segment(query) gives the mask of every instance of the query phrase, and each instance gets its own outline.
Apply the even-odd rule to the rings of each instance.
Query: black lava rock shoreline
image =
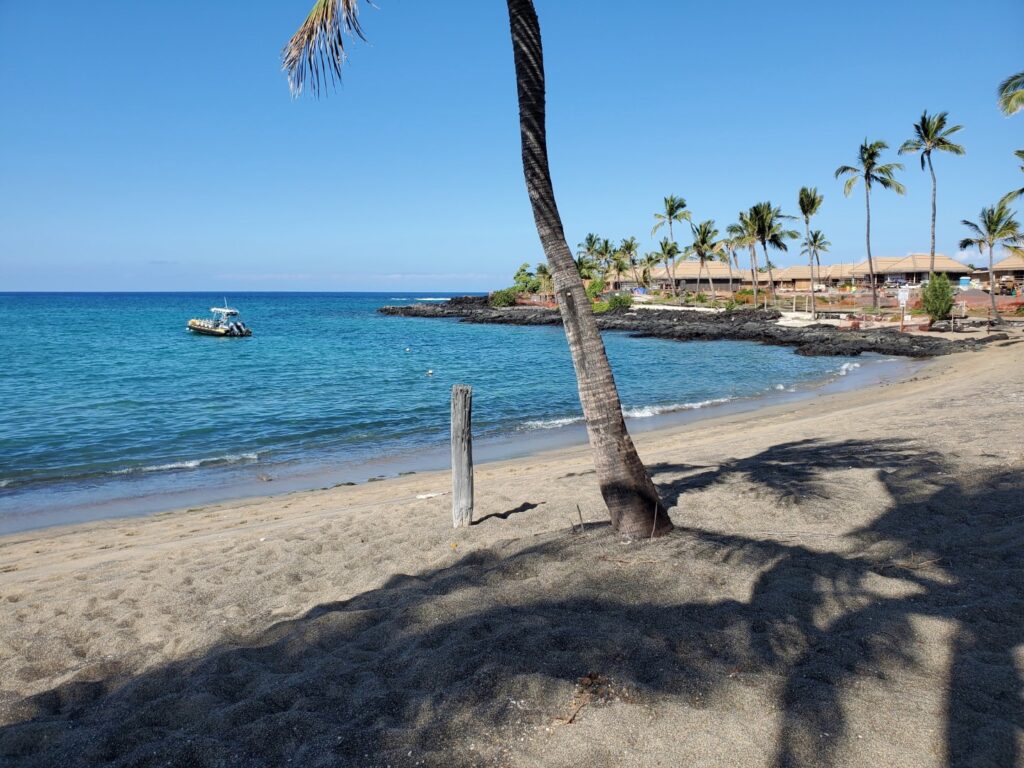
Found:
[[[981,339],[952,340],[916,334],[904,334],[890,330],[841,330],[832,326],[819,324],[801,328],[781,326],[775,322],[781,316],[777,311],[744,309],[730,312],[714,313],[680,310],[631,309],[610,311],[596,316],[600,330],[626,331],[636,336],[680,340],[738,340],[793,347],[798,354],[817,356],[854,356],[866,352],[915,358],[929,357],[976,349],[989,342],[1008,339],[1007,334],[993,334]],[[488,307],[486,297],[459,297],[444,303],[380,307],[378,311],[385,315],[426,318],[449,318],[472,323],[529,326],[562,324],[558,311],[551,309],[519,307],[497,309]]]

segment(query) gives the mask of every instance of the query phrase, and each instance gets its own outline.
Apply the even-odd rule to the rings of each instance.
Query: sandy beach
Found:
[[[477,467],[477,525],[453,531],[447,473],[419,474],[364,484],[0,537],[0,764],[23,766],[956,766],[1024,766],[1024,346],[1017,331],[1010,341],[933,361],[909,380],[737,414],[637,436],[638,448],[671,506],[676,531],[657,541],[621,544],[608,528],[585,446]]]

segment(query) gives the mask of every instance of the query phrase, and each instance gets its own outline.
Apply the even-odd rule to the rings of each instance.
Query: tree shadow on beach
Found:
[[[393,576],[384,586],[344,601],[320,605],[297,619],[276,624],[244,645],[221,649],[126,680],[78,680],[19,703],[0,730],[0,756],[17,766],[168,765],[385,765],[470,766],[508,762],[521,738],[560,717],[588,674],[615,681],[633,702],[672,701],[699,708],[746,685],[759,684],[777,702],[777,740],[768,748],[775,766],[834,766],[850,737],[846,707],[860,680],[891,686],[892,717],[900,712],[899,676],[925,667],[915,619],[940,618],[952,625],[951,670],[945,692],[945,766],[1016,766],[1024,715],[1021,681],[1012,655],[1024,632],[1024,476],[1019,469],[956,482],[940,456],[888,440],[788,443],[714,469],[672,465],[688,475],[675,483],[677,495],[743,476],[782,500],[826,493],[825,472],[845,465],[874,469],[893,502],[878,519],[849,535],[842,553],[800,543],[683,528],[654,544],[621,547],[605,526],[582,535],[552,534],[533,546],[510,540],[425,573]],[[697,599],[678,568],[696,565],[754,577],[750,599]],[[590,765],[616,765],[616,757],[589,756]],[[879,580],[902,588],[879,592]]]

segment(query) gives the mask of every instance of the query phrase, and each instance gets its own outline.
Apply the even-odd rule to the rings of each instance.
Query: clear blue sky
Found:
[[[370,44],[353,44],[343,87],[326,99],[290,100],[278,51],[303,18],[311,0],[39,2],[0,1],[0,290],[469,290],[501,287],[520,263],[542,258],[521,176],[515,89],[505,3],[500,0],[382,0],[362,12]],[[667,193],[683,195],[696,216],[729,223],[740,209],[767,198],[793,213],[800,185],[816,185],[826,197],[818,225],[834,244],[832,260],[863,259],[863,198],[845,199],[833,173],[867,136],[898,147],[923,109],[950,111],[968,155],[939,157],[939,250],[955,255],[960,222],[1022,182],[1012,151],[1024,147],[1024,115],[1004,119],[994,107],[996,83],[1024,67],[1024,4],[1017,0],[866,0],[856,3],[650,0],[537,0],[547,55],[550,148],[556,190],[571,246],[590,230],[614,239],[635,234],[649,250],[652,215]],[[883,256],[928,249],[929,183],[914,157],[905,158],[906,198],[879,191],[873,210],[874,252]],[[796,263],[796,247],[777,261]]]

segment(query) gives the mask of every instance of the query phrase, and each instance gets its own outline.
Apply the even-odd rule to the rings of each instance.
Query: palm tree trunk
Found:
[[[866,201],[866,246],[872,295],[872,305],[874,309],[878,308],[877,288],[876,283],[871,252],[870,229],[870,188],[865,179]]]
[[[930,153],[925,156],[927,156],[928,165],[931,176],[932,184],[931,209],[931,228],[930,251],[930,266],[929,270],[930,276],[935,274],[935,242],[936,220],[936,177],[932,165]]]
[[[989,275],[990,297],[992,312],[995,322],[1002,324],[1002,319],[997,309],[996,298],[996,285],[993,266],[994,256],[994,242],[988,242],[989,249],[988,270]]]
[[[733,269],[732,262],[733,254],[729,253],[727,256],[727,261],[726,261],[729,271],[729,291],[732,298],[734,302],[735,296],[733,274]]]
[[[815,294],[814,252],[810,244],[809,217],[805,217],[805,229],[809,260],[810,282],[810,299],[811,317],[812,321],[816,319]]]
[[[524,175],[540,240],[551,269],[557,299],[577,377],[580,399],[592,448],[599,487],[610,512],[613,530],[630,537],[644,537],[664,534],[673,527],[655,486],[639,457],[626,428],[616,387],[600,333],[566,241],[552,186],[546,143],[545,80],[540,26],[532,0],[507,0],[517,79]]]
[[[674,297],[678,295],[675,277],[675,258],[669,258],[666,263],[667,272],[669,277],[671,294]],[[669,238],[670,242],[675,243],[671,218],[668,219]]]
[[[777,299],[773,274],[773,270],[767,250],[766,243],[762,242],[762,245],[766,260],[766,265],[768,269],[770,294],[773,302],[774,303]]]
[[[758,307],[758,295],[759,291],[758,286],[758,268],[756,252],[756,246],[752,243],[750,246],[751,269],[753,284],[753,305],[755,309]]]

